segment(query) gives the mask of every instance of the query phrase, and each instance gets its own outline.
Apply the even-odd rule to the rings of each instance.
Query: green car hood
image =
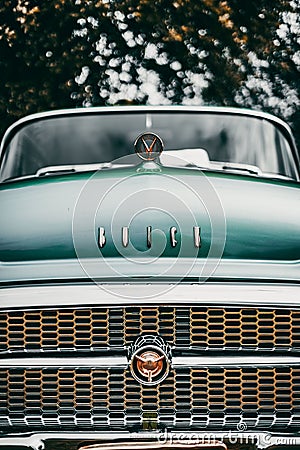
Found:
[[[296,261],[300,260],[300,192],[298,183],[225,173],[202,172],[198,170],[141,165],[140,167],[104,170],[93,173],[89,172],[27,179],[3,184],[0,189],[0,259],[3,264],[24,261],[42,262],[49,260],[61,260],[99,258],[112,261],[116,258],[123,258],[128,261],[151,258],[219,258],[223,260]],[[195,246],[194,227],[199,227],[201,242],[199,248]],[[99,240],[100,229],[105,231],[105,244],[100,249]],[[129,237],[129,244],[125,246],[123,239],[124,226]],[[147,227],[151,227],[151,248],[147,239]],[[171,242],[171,227],[177,242]]]

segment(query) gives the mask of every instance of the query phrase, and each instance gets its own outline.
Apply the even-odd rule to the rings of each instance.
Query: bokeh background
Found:
[[[0,0],[0,134],[15,120],[30,113],[60,108],[122,104],[164,104],[221,105],[247,107],[271,112],[284,119],[292,126],[299,148],[300,144],[300,75],[300,0],[97,0]]]

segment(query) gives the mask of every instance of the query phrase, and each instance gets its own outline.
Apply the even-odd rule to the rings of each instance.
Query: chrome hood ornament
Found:
[[[168,376],[170,365],[171,354],[169,345],[164,342],[163,339],[157,336],[145,335],[146,336],[141,336],[133,343],[129,349],[130,370],[133,377],[140,383],[144,385],[156,385],[160,383]]]
[[[139,135],[134,144],[135,150],[137,154],[142,160],[149,161],[154,161],[162,153],[164,146],[162,139],[157,135],[150,132]]]

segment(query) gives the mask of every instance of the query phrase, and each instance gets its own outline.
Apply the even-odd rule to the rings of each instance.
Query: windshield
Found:
[[[83,113],[44,117],[24,125],[17,132],[6,146],[1,169],[1,181],[12,178],[36,174],[42,167],[105,163],[110,162],[134,152],[134,140],[144,131],[157,133],[165,143],[165,152],[169,151],[172,155],[179,150],[190,150],[183,155],[204,151],[208,162],[223,162],[247,165],[256,167],[263,173],[285,176],[296,179],[296,169],[288,142],[280,130],[272,123],[264,119],[251,116],[226,113],[180,112],[124,112],[114,113]],[[196,157],[191,157],[191,164],[195,164]],[[136,158],[134,163],[141,162]]]

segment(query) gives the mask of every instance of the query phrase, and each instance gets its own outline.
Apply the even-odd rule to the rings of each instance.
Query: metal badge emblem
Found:
[[[139,136],[136,140],[134,144],[137,155],[142,159],[146,161],[153,161],[162,153],[164,145],[162,139],[157,135],[153,133],[149,132],[148,133],[144,133]]]
[[[170,353],[169,346],[158,336],[147,335],[139,337],[135,343],[129,348],[130,366],[131,374],[138,382],[144,385],[156,385],[162,382],[167,376],[169,372],[170,362]]]
[[[201,248],[202,244],[201,237],[201,227],[197,226],[193,226],[193,240],[195,248]],[[97,230],[97,243],[99,248],[102,249],[105,245],[107,240],[105,233],[105,228],[101,226]],[[121,229],[121,238],[122,246],[126,248],[129,244],[129,236],[130,228],[127,226],[123,226]],[[169,231],[171,248],[175,248],[179,241],[176,239],[177,229],[175,226],[171,226]],[[147,247],[151,249],[152,243],[152,226],[146,226],[146,239]]]

